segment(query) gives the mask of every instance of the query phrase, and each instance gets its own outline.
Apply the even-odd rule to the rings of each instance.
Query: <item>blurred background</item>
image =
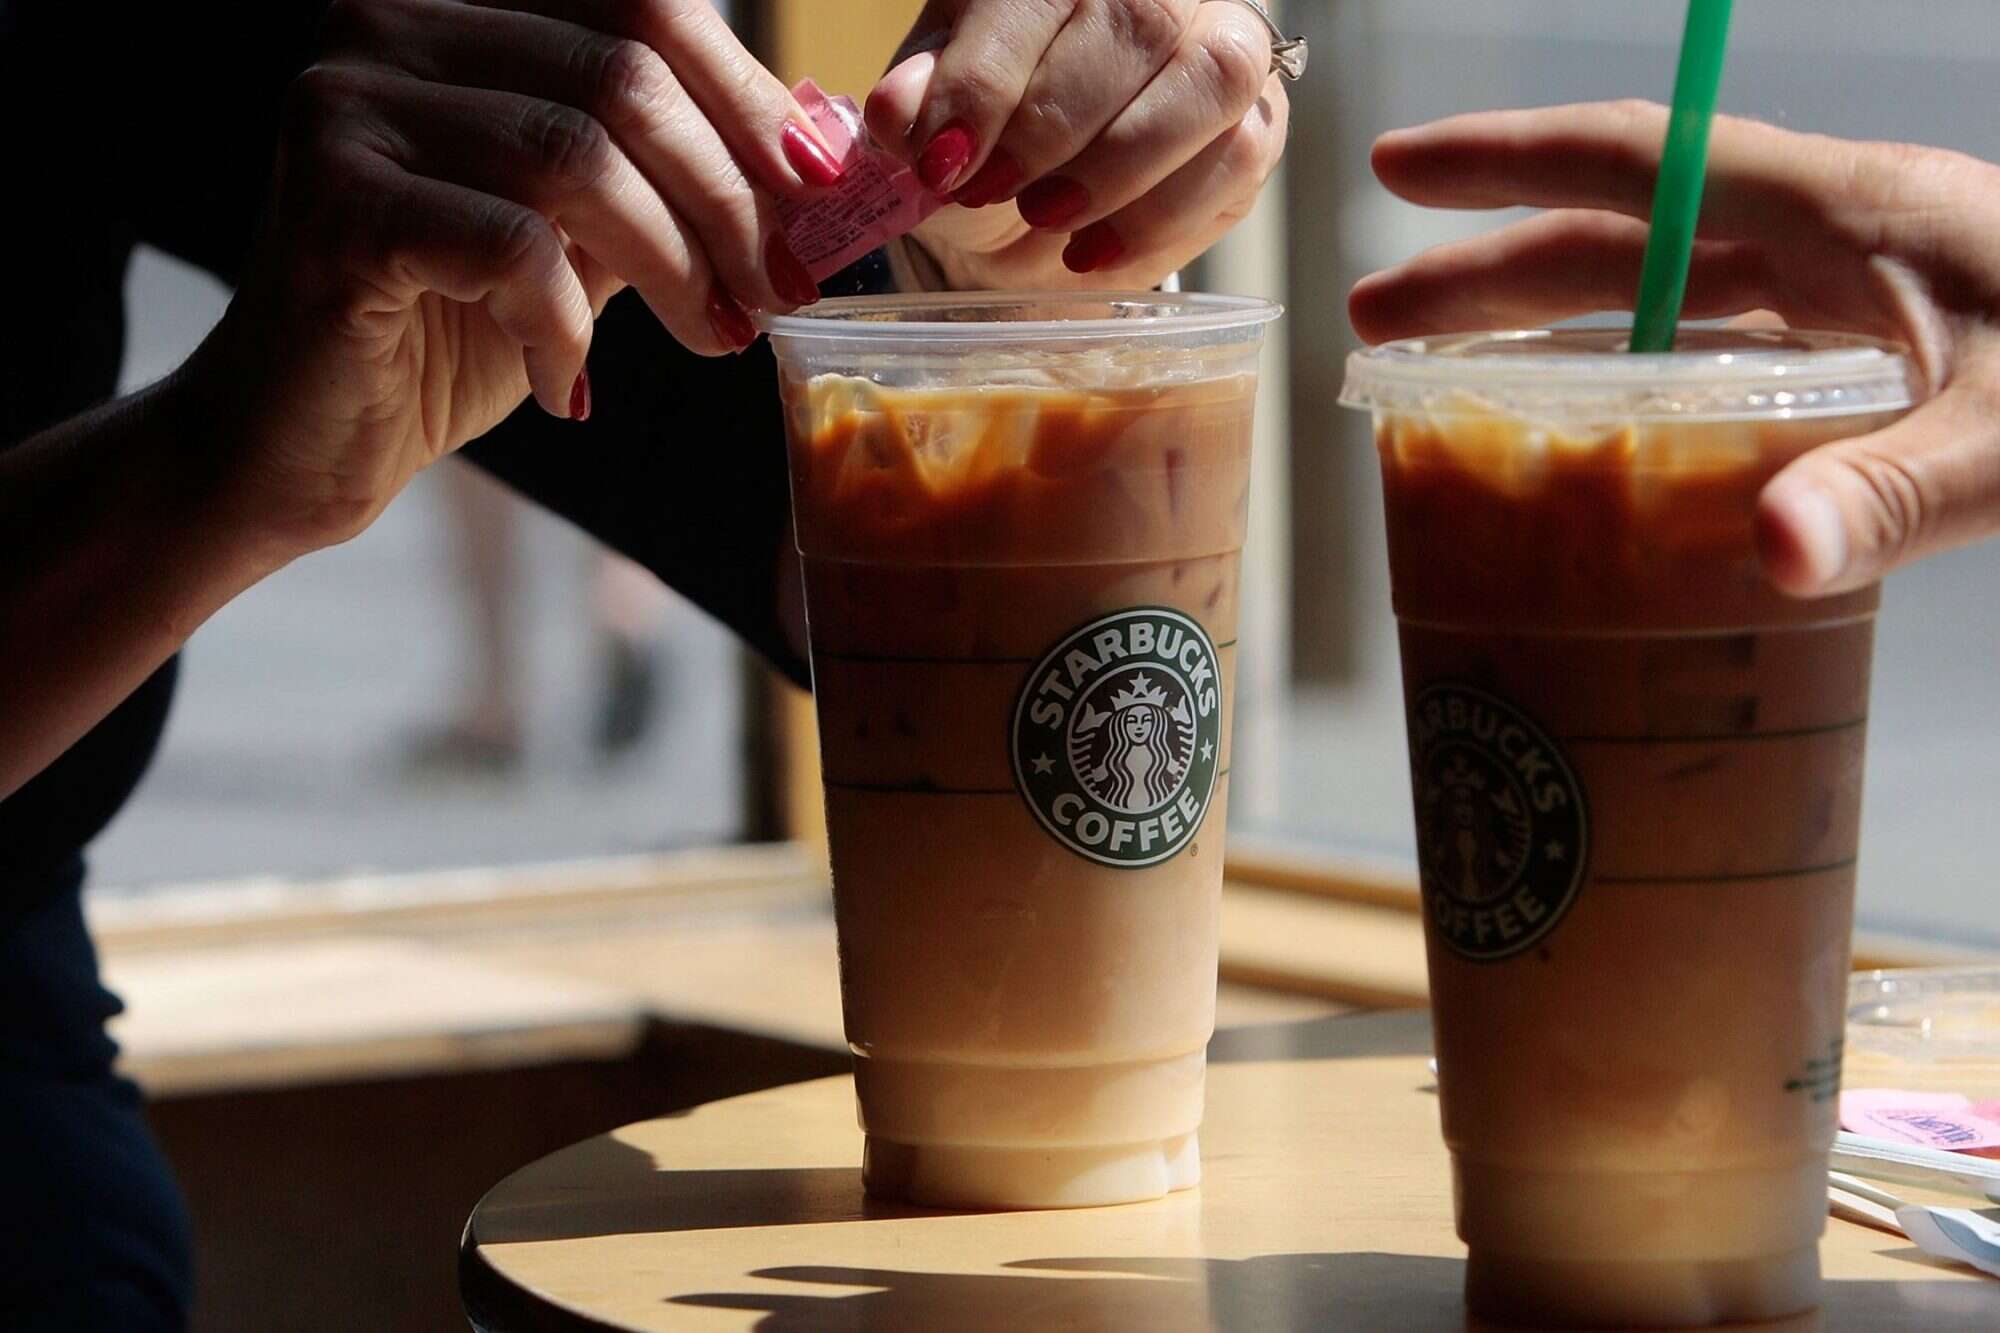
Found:
[[[300,563],[229,607],[193,641],[168,743],[145,788],[96,849],[99,893],[132,893],[170,882],[546,861],[774,836],[787,830],[769,795],[801,710],[772,694],[713,623],[595,554],[587,540],[454,465],[426,477],[361,540]],[[1287,24],[1311,37],[1315,68],[1299,88],[1288,165],[1266,207],[1190,283],[1278,295],[1291,309],[1267,366],[1240,730],[1232,817],[1243,840],[1407,862],[1411,847],[1396,668],[1374,474],[1363,423],[1333,405],[1350,337],[1342,297],[1354,277],[1493,220],[1428,212],[1393,201],[1367,174],[1366,145],[1381,130],[1468,109],[1669,92],[1679,7],[1536,0],[1499,6],[1432,0],[1333,0],[1285,5]],[[1861,882],[1863,924],[1970,942],[2000,942],[1999,834],[1963,817],[2000,799],[1999,544],[1934,560],[1891,581],[1881,622]],[[1989,0],[1928,0],[1921,18],[1865,0],[1763,0],[1738,12],[1723,107],[1803,130],[1937,143],[2000,158],[2000,123],[1985,113],[1997,55]],[[791,76],[809,72],[862,93],[917,5],[913,0],[738,0],[736,18]],[[137,386],[173,367],[220,312],[227,294],[164,257],[144,252],[129,276],[133,323],[126,381]]]

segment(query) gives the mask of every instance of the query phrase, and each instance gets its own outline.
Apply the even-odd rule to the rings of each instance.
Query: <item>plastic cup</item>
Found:
[[[1257,356],[1275,305],[1215,295],[921,297],[833,300],[766,324],[779,360],[821,741],[847,1037],[854,1053],[868,1192],[922,1203],[1003,1208],[1097,1205],[1156,1197],[1196,1183],[1206,1044],[1213,1028],[1240,552],[1245,529]]]
[[[1508,1321],[1659,1327],[1778,1317],[1814,1306],[1840,1065],[1876,587],[1809,602],[1781,596],[1761,577],[1752,537],[1761,486],[1804,449],[1883,427],[1911,405],[1913,372],[1897,347],[1843,335],[1683,330],[1672,354],[1627,355],[1622,331],[1521,332],[1413,340],[1355,353],[1342,401],[1374,411],[1401,651],[1444,1133],[1452,1155],[1458,1230],[1470,1248],[1466,1297],[1476,1313]]]

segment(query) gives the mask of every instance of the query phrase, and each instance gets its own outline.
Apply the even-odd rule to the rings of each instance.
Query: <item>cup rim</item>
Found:
[[[755,323],[772,337],[861,343],[992,344],[1164,337],[1262,328],[1283,314],[1283,305],[1265,298],[1197,292],[1038,290],[1021,292],[971,291],[828,298],[789,315],[757,314]],[[1098,307],[1137,312],[1072,319],[928,319],[899,317],[906,313],[1019,309],[1038,305]]]
[[[1632,354],[1623,350],[1630,331],[1623,328],[1515,329],[1392,340],[1351,354],[1339,402],[1346,406],[1385,412],[1489,412],[1550,418],[1695,419],[1797,418],[1900,410],[1914,405],[1921,395],[1921,377],[1905,345],[1865,335],[1824,331],[1683,328],[1674,351]]]

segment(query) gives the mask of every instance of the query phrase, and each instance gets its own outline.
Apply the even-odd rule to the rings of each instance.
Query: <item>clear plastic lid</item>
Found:
[[[975,292],[828,299],[790,315],[759,317],[782,367],[806,379],[832,373],[902,387],[990,385],[1101,388],[1212,378],[1252,370],[1267,327],[1283,308],[1263,299],[1196,293],[1019,293]]]
[[[1981,965],[1872,971],[1856,975],[1850,983],[1848,1017],[1850,1045],[1908,1059],[1978,1059],[2000,1063],[2000,965]]]
[[[941,344],[976,344],[1158,338],[1184,339],[1213,333],[1246,333],[1260,328],[1282,314],[1282,306],[1257,298],[1197,293],[1004,293],[992,292],[837,298],[825,300],[789,315],[760,317],[759,323],[776,339],[833,339],[879,346],[901,342],[927,351]]]
[[[1558,422],[1763,420],[1855,415],[1906,409],[1921,397],[1922,379],[1902,345],[1857,335],[1795,331],[1683,329],[1675,351],[1658,354],[1627,353],[1628,329],[1575,329],[1494,332],[1399,340],[1351,354],[1340,402],[1384,413],[1433,415],[1492,414]]]

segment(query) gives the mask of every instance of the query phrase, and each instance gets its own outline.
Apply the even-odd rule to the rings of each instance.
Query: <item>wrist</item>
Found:
[[[328,543],[309,539],[302,525],[285,522],[283,507],[273,503],[266,449],[260,444],[244,386],[257,378],[230,372],[227,353],[229,331],[220,326],[185,363],[145,393],[147,410],[156,428],[148,434],[159,442],[151,467],[168,513],[178,530],[206,544],[216,565],[229,567],[246,586]]]

